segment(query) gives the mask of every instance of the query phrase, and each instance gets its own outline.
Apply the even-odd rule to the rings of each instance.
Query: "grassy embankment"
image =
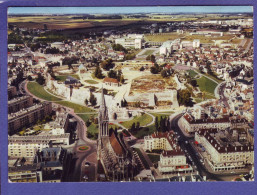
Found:
[[[40,85],[36,82],[29,82],[27,86],[28,90],[34,95],[42,99],[49,101],[60,101],[61,99],[54,96],[49,93],[44,89],[42,85]]]

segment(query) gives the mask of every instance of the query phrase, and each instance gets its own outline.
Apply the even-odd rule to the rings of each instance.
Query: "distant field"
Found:
[[[27,85],[28,90],[34,95],[42,99],[49,101],[60,101],[61,99],[54,96],[48,93],[43,87],[43,86],[40,85],[36,82],[29,82]]]
[[[152,35],[148,34],[150,35],[145,35],[145,39],[148,41],[159,42],[164,42],[168,40],[172,40],[183,37],[184,35],[179,34],[175,33],[164,33],[160,34],[156,34]]]
[[[109,19],[94,19],[86,20],[88,19],[83,20],[82,18],[74,19],[75,14],[74,16],[31,16],[13,17],[9,17],[8,19],[8,23],[17,25],[18,27],[39,28],[43,28],[45,23],[46,24],[48,29],[76,29],[87,28],[101,26],[101,27],[106,26],[119,26],[124,25],[131,24],[135,23],[139,21],[144,21],[141,19],[137,19],[133,20],[129,19],[117,19],[113,20]]]
[[[81,113],[94,112],[94,110],[85,106],[84,106],[70,102],[66,101],[61,101],[57,103],[67,107],[74,109],[74,112],[77,113]]]
[[[186,41],[193,41],[195,39],[199,39],[200,41],[200,43],[213,43],[213,40],[229,40],[233,38],[235,36],[231,35],[227,35],[216,37],[209,37],[202,35],[189,35],[187,36],[183,38],[182,37],[182,42],[183,40]]]
[[[142,116],[136,116],[131,120],[123,122],[122,125],[127,128],[131,128],[132,124],[135,123],[139,122],[140,124],[140,126],[144,126],[150,123],[151,121],[152,123],[152,117],[147,114],[143,114]]]

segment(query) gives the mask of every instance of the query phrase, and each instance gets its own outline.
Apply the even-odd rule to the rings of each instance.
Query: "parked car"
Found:
[[[83,179],[86,181],[88,181],[88,176],[86,175],[84,175]]]

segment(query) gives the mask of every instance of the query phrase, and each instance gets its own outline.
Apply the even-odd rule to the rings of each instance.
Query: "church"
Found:
[[[97,157],[98,163],[97,170],[98,174],[105,174],[106,179],[109,181],[127,181],[132,180],[138,172],[137,162],[131,149],[124,141],[122,135],[118,135],[117,132],[111,131],[109,130],[109,126],[108,109],[107,109],[103,91],[102,88],[101,102],[99,110],[98,121],[99,127],[99,131],[97,143]]]

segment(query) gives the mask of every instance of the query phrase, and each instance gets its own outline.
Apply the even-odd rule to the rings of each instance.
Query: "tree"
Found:
[[[114,70],[110,70],[108,73],[108,77],[111,78],[117,79],[117,72]]]
[[[89,101],[93,107],[94,106],[97,104],[97,100],[95,96],[94,96],[92,92],[90,92],[90,96]]]
[[[136,127],[137,130],[141,129],[140,128],[140,122],[137,122]]]
[[[124,75],[121,75],[119,81],[120,83],[124,83],[125,81],[124,77],[122,76]]]
[[[165,131],[165,127],[164,120],[161,115],[160,120],[160,128],[159,126],[160,130],[160,131],[164,132]]]
[[[13,73],[11,69],[9,71],[9,76],[12,77]]]
[[[148,55],[146,58],[146,60],[150,60],[151,62],[155,63],[156,59],[155,61],[155,56],[153,55]]]
[[[131,132],[135,132],[136,129],[135,124],[134,122],[131,127]]]
[[[38,73],[38,78],[37,76],[36,83],[37,81],[40,85],[44,85],[45,83],[45,78],[40,74],[42,73]]]
[[[170,121],[168,117],[167,119],[167,131],[171,130],[170,129]]]
[[[135,58],[137,56],[133,53],[131,54],[126,54],[125,56],[125,60],[131,60]]]
[[[150,67],[150,72],[153,74],[158,74],[160,72],[160,68],[158,64],[156,62],[153,67],[152,65],[151,69]]]
[[[157,132],[159,128],[158,118],[156,115],[155,120],[155,126]]]
[[[197,81],[194,79],[192,79],[191,82],[190,82],[193,87],[196,87],[197,85]]]
[[[86,127],[89,127],[91,124],[90,120],[88,119],[85,124],[86,124]]]
[[[94,75],[96,78],[102,79],[103,77],[102,71],[100,67],[98,65],[95,70]]]
[[[158,70],[155,66],[153,66],[150,68],[150,72],[153,74],[158,74],[159,71]]]
[[[59,54],[60,52],[60,50],[59,49],[54,47],[55,48],[48,48],[45,50],[45,54]]]
[[[65,65],[71,66],[73,64],[77,64],[79,59],[78,57],[73,56],[71,57],[66,57],[62,60],[62,64]]]
[[[33,80],[31,76],[30,75],[26,78],[30,81],[32,81]]]
[[[161,72],[161,76],[164,78],[168,77],[169,76],[166,70],[162,70]]]
[[[103,94],[106,95],[108,94],[108,90],[104,88],[103,89]]]
[[[115,112],[113,118],[114,116],[114,120],[118,119],[117,118],[117,114]]]
[[[118,44],[113,44],[112,46],[113,50],[118,51],[125,51],[123,52],[127,53],[127,51],[122,45]]]
[[[101,67],[105,70],[109,70],[114,67],[114,64],[112,59],[108,59],[101,62]]]
[[[180,105],[184,105],[186,106],[190,103],[191,99],[191,94],[189,90],[187,89],[182,89],[184,90],[179,90],[178,93],[178,102]]]
[[[121,107],[126,107],[127,106],[127,102],[124,98],[122,101],[121,99]]]
[[[139,70],[142,71],[146,70],[145,69],[143,65]]]

